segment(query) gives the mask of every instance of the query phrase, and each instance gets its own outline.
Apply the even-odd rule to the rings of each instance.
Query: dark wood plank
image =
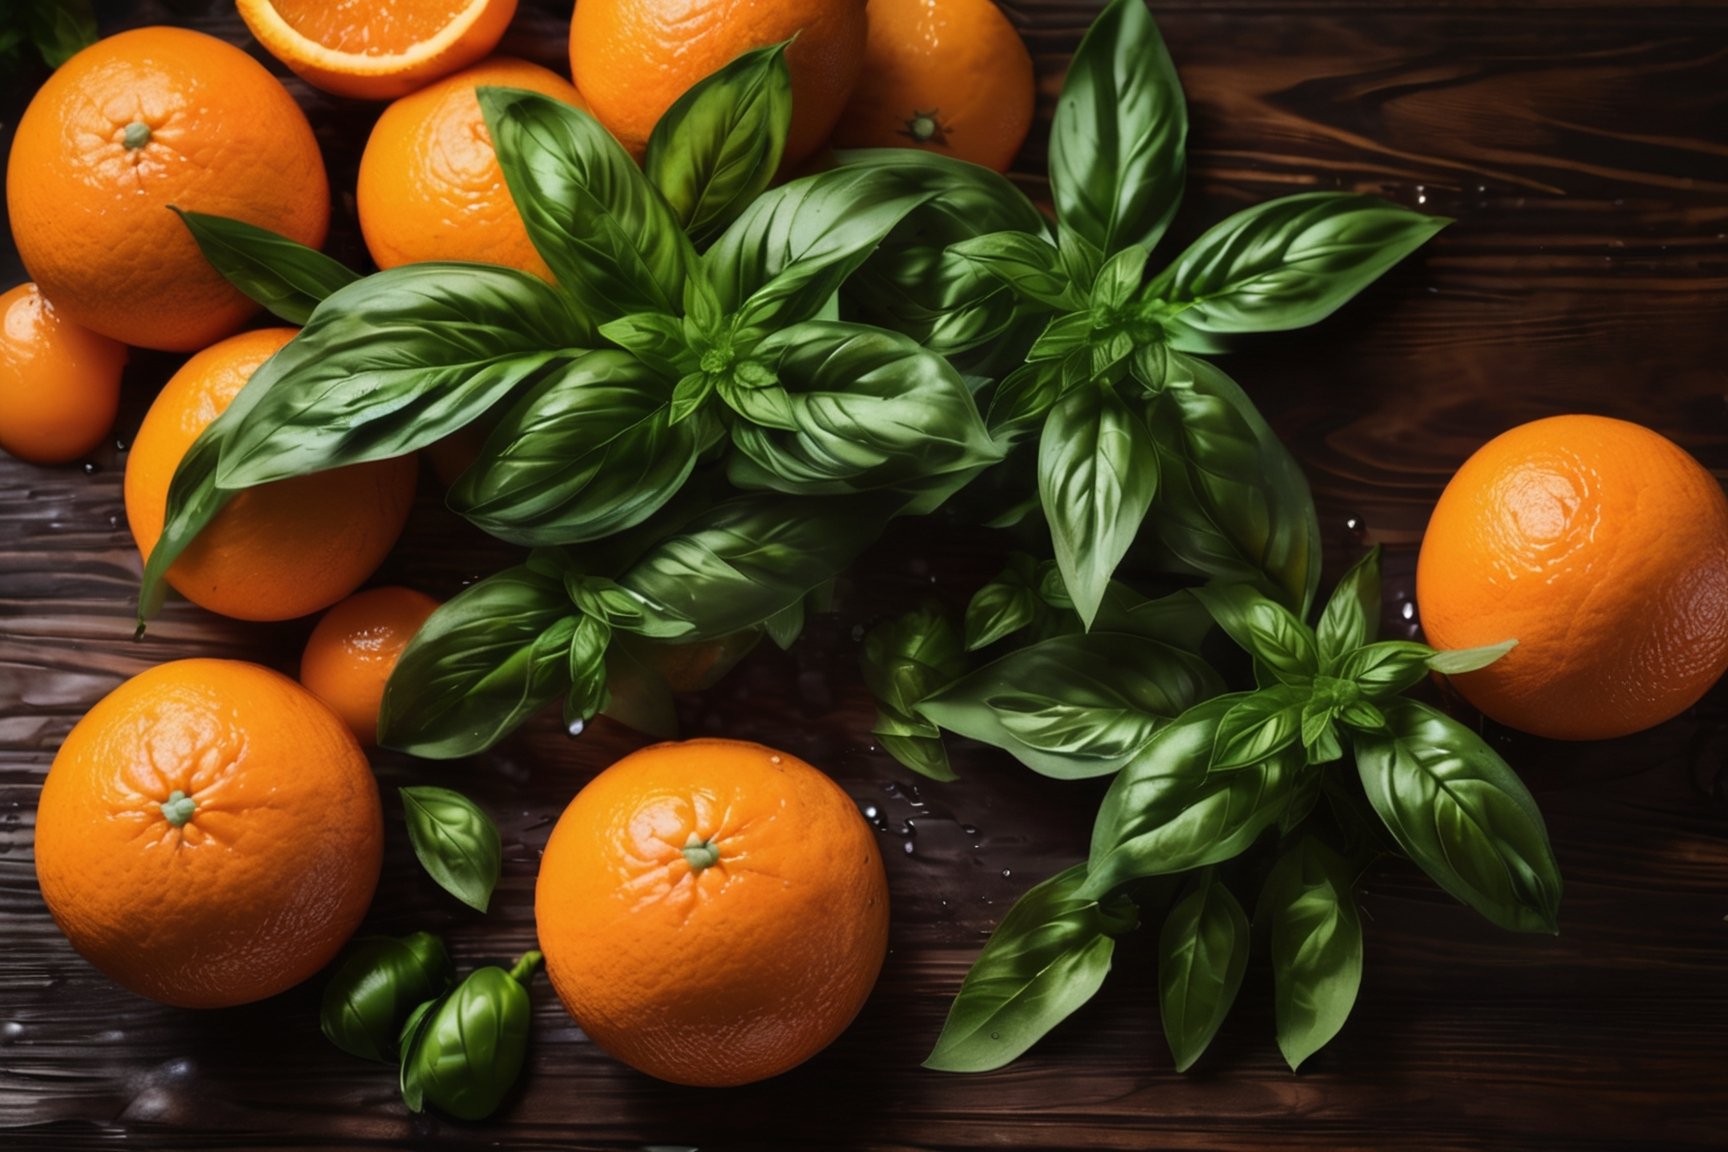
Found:
[[[1152,932],[1125,940],[1106,992],[1018,1064],[988,1077],[949,1077],[918,1068],[975,949],[1022,887],[1080,857],[1099,787],[1043,781],[977,746],[955,748],[960,785],[920,784],[869,743],[870,704],[855,671],[860,628],[932,591],[956,607],[999,559],[1001,541],[911,526],[871,555],[806,642],[788,654],[760,651],[715,691],[683,702],[685,728],[777,742],[829,769],[879,823],[895,900],[891,956],[877,992],[851,1032],[808,1066],[767,1084],[717,1093],[659,1085],[604,1058],[539,985],[531,1066],[517,1097],[485,1126],[405,1115],[388,1071],[341,1057],[316,1033],[315,986],[227,1013],[181,1013],[121,993],[71,953],[41,906],[30,858],[34,799],[54,750],[83,710],[123,678],[161,660],[196,654],[258,659],[290,671],[310,624],[242,625],[174,603],[141,644],[129,639],[137,565],[120,509],[124,445],[173,358],[139,355],[115,439],[83,468],[41,469],[0,458],[0,1146],[9,1148],[460,1147],[498,1142],[520,1149],[946,1148],[1713,1149],[1728,1145],[1728,905],[1728,687],[1655,733],[1605,744],[1562,746],[1487,728],[1545,809],[1568,884],[1559,938],[1510,937],[1483,925],[1407,866],[1387,861],[1367,881],[1368,961],[1362,999],[1346,1032],[1297,1077],[1273,1047],[1268,972],[1251,967],[1242,1004],[1195,1073],[1174,1075],[1157,1027]],[[1457,218],[1425,253],[1315,331],[1250,342],[1227,361],[1295,449],[1317,493],[1332,572],[1370,540],[1388,545],[1388,626],[1412,632],[1411,573],[1423,521],[1451,470],[1488,435],[1524,419],[1573,409],[1651,423],[1728,476],[1728,9],[1710,0],[1661,4],[1228,0],[1154,4],[1194,106],[1193,177],[1175,243],[1240,206],[1300,188],[1359,188]],[[500,817],[507,872],[491,916],[456,909],[423,881],[401,835],[392,836],[371,930],[444,930],[462,964],[514,954],[532,943],[532,876],[552,818],[584,780],[639,739],[603,722],[572,743],[549,718],[472,764],[426,765],[384,754],[376,765],[395,822],[394,786],[419,780],[462,786]],[[446,595],[509,555],[445,515],[427,484],[403,547],[379,576]],[[1005,2],[1035,50],[1046,123],[1067,57],[1099,2]],[[295,86],[319,128],[338,190],[350,187],[368,112]],[[107,29],[173,18],[244,41],[230,5],[209,0],[101,5]],[[509,49],[559,66],[564,2],[525,1]],[[30,77],[0,79],[0,121],[12,121]],[[1018,166],[1035,193],[1046,157],[1039,129]],[[359,259],[352,223],[338,225],[332,250]],[[7,247],[0,274],[21,278]]]

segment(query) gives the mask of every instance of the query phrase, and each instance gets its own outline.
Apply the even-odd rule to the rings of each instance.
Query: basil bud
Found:
[[[525,1056],[531,1011],[527,983],[542,961],[541,953],[530,950],[507,972],[499,967],[478,968],[443,998],[420,1005],[403,1030],[400,1087],[406,1106],[418,1113],[429,1103],[457,1119],[480,1120],[494,1112],[519,1075]]]
[[[378,937],[359,940],[340,964],[325,989],[321,1012],[321,1030],[339,1049],[361,1058],[389,1063],[396,1060],[399,1030],[415,1005],[443,994],[454,982],[454,967],[442,939],[430,933],[418,932],[402,938]]]

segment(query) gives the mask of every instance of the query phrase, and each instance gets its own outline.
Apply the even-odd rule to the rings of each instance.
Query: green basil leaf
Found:
[[[58,68],[72,56],[98,39],[100,32],[90,0],[39,0],[34,3],[24,3],[22,14],[31,42],[49,68]]]
[[[425,1006],[426,1011],[410,1024],[412,1034],[403,1045],[400,1085],[405,1104],[416,1113],[428,1103],[455,1117],[470,1121],[484,1119],[495,1111],[517,1079],[525,1061],[532,1009],[526,986],[542,959],[538,951],[529,951],[510,972],[489,965],[473,972],[446,996]]]
[[[1036,330],[1043,306],[1030,306],[985,268],[952,250],[957,243],[997,231],[1047,235],[1048,225],[1039,210],[1009,179],[991,169],[948,157],[907,148],[840,152],[837,158],[842,167],[888,168],[929,198],[911,209],[845,285],[843,293],[851,315],[864,322],[899,332],[954,363],[961,371],[996,376],[1024,358],[1026,329]]]
[[[1090,289],[1088,304],[1094,312],[1107,314],[1127,307],[1145,284],[1145,267],[1149,258],[1149,251],[1143,246],[1130,244],[1108,258],[1103,264]]]
[[[1143,420],[1110,388],[1081,388],[1061,400],[1048,417],[1041,437],[1038,465],[1039,492],[1053,541],[1057,563],[1083,622],[1089,626],[1096,615],[1113,571],[1132,545],[1156,491],[1159,473],[1157,455]]]
[[[438,607],[407,645],[387,681],[380,712],[379,741],[383,746],[432,758],[449,759],[478,753],[495,744],[541,706],[569,688],[567,653],[575,622],[562,582],[523,566],[484,579]]]
[[[679,727],[675,703],[671,689],[652,658],[650,645],[636,637],[616,632],[607,651],[605,675],[607,698],[601,709],[602,714],[641,733],[664,740],[677,739]]]
[[[1287,608],[1245,584],[1213,584],[1190,591],[1203,604],[1220,627],[1238,644],[1284,684],[1306,686],[1318,673],[1318,660],[1313,632]]]
[[[603,620],[592,615],[583,615],[576,623],[568,650],[569,673],[571,687],[567,695],[564,716],[565,725],[573,733],[578,733],[604,706],[607,693],[606,658],[612,635],[612,627]]]
[[[675,378],[697,371],[699,358],[692,345],[683,320],[661,313],[637,313],[616,319],[600,326],[599,335],[631,353],[638,359],[649,365],[659,374]]]
[[[1123,632],[1155,640],[1197,654],[1204,639],[1212,629],[1213,621],[1203,605],[1186,589],[1155,599],[1146,599],[1122,583],[1112,581],[1093,627],[1100,631]]]
[[[397,1060],[399,1038],[405,1021],[416,1005],[440,996],[455,984],[455,968],[441,937],[423,931],[399,938],[373,937],[359,939],[348,949],[326,985],[321,1002],[320,1024],[324,1035],[340,1049],[360,1058],[392,1064]]]
[[[685,92],[655,124],[647,144],[644,169],[698,247],[705,244],[741,214],[769,184],[780,165],[792,112],[791,82],[785,58],[786,43],[745,52]]]
[[[1333,1038],[1343,1026],[1356,1000],[1362,971],[1362,930],[1352,891],[1352,875],[1344,860],[1313,837],[1306,837],[1278,860],[1263,889],[1255,920],[1269,924],[1275,988],[1275,1011],[1279,1046],[1292,1071]]]
[[[1209,767],[1210,772],[1228,772],[1261,763],[1300,742],[1303,735],[1303,715],[1308,693],[1302,689],[1280,684],[1251,693],[1239,701],[1220,719],[1214,740]]]
[[[1025,363],[1011,371],[997,386],[992,394],[986,423],[992,434],[1002,441],[1012,440],[1035,427],[1039,428],[1064,391],[1060,362],[1051,360]]]
[[[1122,769],[1108,789],[1094,824],[1085,895],[1101,895],[1132,879],[1179,872],[1228,860],[1242,853],[1283,812],[1288,792],[1304,758],[1300,749],[1288,749],[1259,764],[1227,773],[1208,775],[1209,762],[1221,720],[1246,694],[1230,694],[1203,701],[1160,730]]]
[[[1084,291],[1069,279],[1055,245],[1041,236],[1020,231],[1002,231],[972,238],[953,245],[950,251],[982,266],[1021,296],[1061,311],[1075,311],[1087,306]]]
[[[923,1066],[940,1071],[979,1072],[1000,1068],[1014,1060],[1096,994],[1109,969],[1116,936],[1133,928],[1137,918],[1132,904],[1121,898],[1104,904],[1075,894],[1086,878],[1085,865],[1076,865],[1032,887],[1003,918],[965,978],[935,1046]]]
[[[758,197],[710,248],[701,261],[723,313],[736,315],[740,331],[768,332],[811,319],[907,213],[930,197],[892,169],[860,167],[835,169],[785,184]]]
[[[243,421],[234,423],[221,448],[217,482],[226,489],[243,488],[354,463],[405,455],[465,426],[522,382],[556,361],[573,332],[573,320],[552,289],[536,277],[507,268],[468,264],[420,263],[367,276],[330,296],[296,337],[254,374],[240,394],[258,393]]]
[[[802,499],[780,496],[751,496],[722,502],[649,550],[617,582],[649,603],[665,624],[646,635],[692,641],[715,639],[756,626],[797,601],[847,567],[881,532],[898,503],[869,497]]]
[[[1018,553],[1012,556],[1007,567],[995,580],[979,589],[972,597],[966,610],[964,626],[966,651],[974,651],[987,646],[1032,624],[1044,606],[1037,590],[1037,563],[1029,556]]]
[[[322,253],[269,230],[239,220],[171,207],[190,231],[207,261],[235,287],[288,324],[304,327],[316,307],[329,296],[359,279],[360,275]]]
[[[1305,617],[1318,582],[1321,551],[1317,516],[1301,469],[1236,383],[1210,364],[1174,353],[1167,356],[1163,390],[1153,399],[1146,421],[1159,450],[1160,491],[1148,520],[1170,557],[1189,570],[1220,580],[1253,582]]]
[[[729,478],[737,485],[812,496],[914,486],[927,481],[971,474],[1001,458],[1001,450],[990,438],[967,387],[946,361],[897,334],[856,325],[811,321],[778,332],[757,348],[784,388],[793,429],[783,429],[738,421],[732,425],[732,441],[738,452],[730,459]]]
[[[429,875],[450,894],[480,912],[486,912],[501,869],[501,840],[495,824],[481,808],[462,794],[444,788],[421,786],[399,788],[409,837],[416,856]]]
[[[1211,868],[1204,869],[1191,892],[1169,911],[1160,933],[1158,971],[1162,1027],[1179,1073],[1188,1070],[1201,1056],[1221,1026],[1237,996],[1246,967],[1250,940],[1250,922],[1240,905]]]
[[[1057,778],[1070,779],[1110,774],[1129,762],[1167,721],[1220,689],[1220,682],[1208,664],[1192,653],[1144,637],[1097,631],[1048,639],[1008,654],[926,698],[918,706],[918,713],[945,729],[1008,751],[1034,772]]]
[[[1337,732],[1336,711],[1331,701],[1316,696],[1309,699],[1303,706],[1301,717],[1301,741],[1307,753],[1307,764],[1312,765],[1330,763],[1341,758],[1344,753]]]
[[[644,522],[676,493],[689,477],[700,451],[696,422],[670,423],[671,382],[624,351],[588,352],[548,373],[503,413],[472,466],[454,484],[447,498],[453,510],[500,539],[529,546],[582,542],[606,536]]]
[[[1178,310],[1166,333],[1172,347],[1187,350],[1185,334],[1268,332],[1303,327],[1325,318],[1449,223],[1445,218],[1428,217],[1371,196],[1337,192],[1314,192],[1282,198],[1238,212],[1203,234],[1156,279],[1148,291]]]
[[[1026,354],[1030,363],[1054,360],[1072,361],[1089,366],[1095,336],[1093,316],[1083,311],[1055,316],[1042,330]],[[1070,386],[1079,382],[1069,378],[1065,371],[1064,383]],[[1089,369],[1084,378],[1090,379]]]
[[[1317,638],[1321,670],[1330,675],[1336,675],[1339,662],[1358,648],[1375,640],[1378,632],[1381,600],[1380,550],[1377,544],[1350,568],[1339,581],[1325,607],[1317,628]]]
[[[926,605],[921,609],[873,628],[865,638],[862,663],[864,680],[878,702],[878,722],[874,731],[887,751],[906,766],[933,779],[948,781],[957,779],[948,762],[937,726],[916,713],[917,704],[965,672],[966,663],[960,635],[938,605]]]
[[[1425,644],[1402,641],[1382,641],[1362,646],[1348,653],[1338,664],[1337,677],[1355,685],[1368,701],[1386,701],[1422,681],[1429,673],[1428,661],[1436,652]]]
[[[1414,701],[1396,700],[1383,706],[1388,728],[1384,734],[1358,733],[1353,739],[1358,769],[1369,800],[1401,848],[1445,890],[1499,926],[1516,931],[1555,933],[1562,882],[1539,809],[1519,778],[1478,735],[1443,714]]]
[[[1114,0],[1092,24],[1071,60],[1052,123],[1049,160],[1051,191],[1059,221],[1109,256],[1131,243],[1153,249],[1180,205],[1186,171],[1187,114],[1184,95],[1164,41],[1144,0]]]
[[[1428,658],[1427,665],[1430,670],[1447,675],[1454,675],[1473,671],[1489,666],[1511,651],[1519,643],[1515,638],[1495,644],[1467,649],[1436,651]]]
[[[682,300],[685,278],[695,255],[677,217],[621,145],[587,112],[536,92],[483,86],[476,92],[508,186],[532,243],[553,273],[561,290],[598,323],[639,312],[674,313]]]
[[[1337,718],[1343,723],[1354,729],[1364,732],[1383,732],[1387,725],[1384,713],[1372,704],[1359,700],[1340,706],[1337,711]]]
[[[1320,744],[1330,744],[1316,752],[1314,745],[1310,747],[1307,758],[1308,770],[1300,772],[1278,824],[1279,837],[1288,837],[1313,812],[1323,791],[1326,775],[1315,768],[1319,765],[1342,758],[1342,748],[1338,741],[1335,727],[1329,725]]]

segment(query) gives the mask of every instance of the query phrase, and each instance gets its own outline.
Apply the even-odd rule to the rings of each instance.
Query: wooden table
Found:
[[[75,955],[45,914],[30,857],[35,796],[57,746],[79,715],[122,679],[159,661],[198,654],[257,659],[291,671],[310,623],[245,626],[175,602],[139,644],[129,638],[138,563],[121,512],[125,446],[173,358],[137,354],[115,440],[81,466],[46,469],[0,458],[0,1141],[3,1149],[280,1147],[761,1148],[1723,1149],[1728,1131],[1728,684],[1682,718],[1634,739],[1566,746],[1486,728],[1545,810],[1567,885],[1557,939],[1501,934],[1397,861],[1372,871],[1360,899],[1367,923],[1367,970],[1356,1013],[1342,1035],[1296,1076],[1273,1045],[1269,971],[1253,965],[1238,1009],[1194,1073],[1174,1074],[1157,1025],[1153,932],[1128,938],[1104,994],[1020,1061],[997,1074],[958,1078],[919,1068],[968,963],[1024,886],[1081,857],[1099,788],[1037,779],[994,751],[956,741],[957,785],[922,783],[870,744],[871,704],[857,674],[858,627],[934,593],[956,608],[1000,559],[976,540],[909,526],[878,548],[792,653],[759,652],[715,691],[683,702],[685,730],[773,741],[827,768],[878,818],[894,896],[891,953],[876,994],[850,1031],[821,1057],[774,1082],[728,1091],[678,1089],[638,1075],[597,1051],[539,983],[530,1066],[519,1091],[490,1123],[470,1125],[404,1112],[390,1070],[343,1057],[316,1029],[317,982],[256,1006],[220,1012],[173,1011],[118,990]],[[1313,484],[1328,548],[1328,581],[1366,540],[1387,545],[1387,626],[1407,630],[1414,548],[1441,485],[1476,444],[1518,421],[1572,410],[1641,420],[1679,441],[1722,477],[1728,457],[1728,6],[1703,0],[1664,4],[1583,0],[1197,0],[1154,3],[1193,108],[1191,185],[1174,244],[1238,206],[1303,188],[1355,188],[1457,218],[1457,223],[1343,314],[1308,333],[1259,341],[1227,362],[1293,448]],[[488,756],[444,766],[379,755],[391,838],[370,931],[444,931],[463,968],[532,946],[532,880],[551,822],[580,784],[640,738],[603,722],[573,742],[548,718]],[[394,787],[414,780],[462,787],[500,819],[506,872],[490,916],[462,910],[421,877],[403,836]],[[447,594],[507,556],[445,513],[427,485],[402,548],[378,578]],[[1005,2],[1036,55],[1046,124],[1067,57],[1098,2]],[[340,202],[351,188],[368,111],[295,86],[326,147]],[[206,0],[100,5],[105,31],[171,19],[247,42],[229,4]],[[565,0],[526,0],[505,48],[561,67]],[[8,129],[38,75],[0,81]],[[1019,168],[1044,171],[1044,127],[1037,128]],[[331,250],[359,259],[353,225],[341,224]],[[0,255],[5,286],[23,278],[10,248]]]

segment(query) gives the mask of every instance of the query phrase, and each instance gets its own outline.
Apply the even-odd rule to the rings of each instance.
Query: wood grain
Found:
[[[1133,1149],[1721,1149],[1728,1133],[1728,688],[1720,686],[1687,716],[1635,739],[1558,745],[1486,727],[1543,805],[1567,882],[1560,937],[1515,937],[1492,930],[1406,865],[1386,862],[1366,880],[1367,978],[1350,1026],[1298,1076],[1286,1071],[1271,1039],[1270,973],[1251,966],[1241,1005],[1193,1074],[1174,1074],[1156,1022],[1153,932],[1128,937],[1101,997],[1009,1070],[970,1078],[919,1069],[976,947],[1023,887],[1082,856],[1099,786],[1043,781],[984,748],[955,742],[956,786],[918,782],[870,744],[870,704],[856,671],[861,628],[932,593],[956,608],[1001,559],[1002,540],[925,525],[900,528],[841,587],[837,606],[792,653],[759,651],[715,691],[681,701],[685,731],[766,739],[828,768],[877,822],[895,899],[891,954],[878,991],[847,1036],[810,1064],[768,1084],[715,1093],[653,1083],[598,1054],[540,984],[533,1053],[520,1091],[484,1126],[405,1114],[388,1070],[344,1058],[317,1034],[315,985],[243,1010],[178,1012],[121,993],[72,953],[43,908],[30,862],[34,799],[56,746],[86,708],[123,678],[162,660],[197,654],[257,659],[290,671],[310,625],[244,626],[175,602],[138,644],[129,627],[138,568],[120,509],[124,447],[173,358],[135,357],[115,441],[82,467],[43,469],[0,458],[0,1148],[565,1148]],[[1294,449],[1315,487],[1333,574],[1368,541],[1388,545],[1387,628],[1411,634],[1414,545],[1443,482],[1476,445],[1514,422],[1568,410],[1638,419],[1677,439],[1720,477],[1728,474],[1728,15],[1722,3],[1197,0],[1153,4],[1191,98],[1193,175],[1174,245],[1244,204],[1303,188],[1358,188],[1456,219],[1434,243],[1337,317],[1308,332],[1247,342],[1227,362]],[[532,945],[532,878],[553,817],[584,780],[639,739],[604,722],[573,742],[547,717],[490,755],[449,766],[378,756],[392,835],[370,931],[442,930],[464,968]],[[421,878],[401,831],[395,787],[415,781],[461,786],[500,819],[506,872],[490,916],[456,907]],[[403,546],[379,577],[447,595],[511,555],[445,514],[427,484]],[[1045,130],[1067,58],[1099,3],[1005,2],[1039,63],[1042,119],[1017,168],[1026,188],[1041,195]],[[312,93],[296,81],[346,199],[371,110]],[[99,5],[105,31],[171,19],[247,42],[229,4],[208,0]],[[565,0],[525,0],[506,48],[560,67]],[[0,79],[0,145],[37,76]],[[358,235],[343,222],[331,250],[359,261]],[[0,251],[4,284],[23,278],[10,248]]]

